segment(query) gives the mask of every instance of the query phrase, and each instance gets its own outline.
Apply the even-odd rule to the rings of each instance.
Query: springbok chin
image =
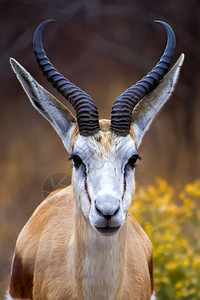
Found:
[[[164,22],[155,21],[166,28],[167,36],[167,45],[163,55],[151,72],[119,96],[114,103],[111,112],[111,120],[99,120],[97,107],[91,97],[77,87],[57,71],[47,57],[42,44],[42,33],[45,26],[54,20],[48,20],[39,25],[35,33],[33,42],[35,55],[39,65],[48,80],[73,106],[76,113],[76,117],[58,100],[35,81],[29,73],[14,59],[10,59],[11,66],[34,107],[50,122],[60,137],[73,162],[72,184],[64,189],[54,192],[38,207],[22,230],[18,238],[12,265],[9,295],[10,299],[44,299],[53,300],[58,299],[113,300],[126,299],[143,300],[153,298],[153,270],[152,247],[151,242],[141,227],[128,212],[135,190],[134,176],[136,162],[139,158],[138,149],[145,133],[150,126],[153,120],[170,96],[175,86],[184,58],[183,53],[173,67],[169,70],[175,49],[175,37],[172,28]]]

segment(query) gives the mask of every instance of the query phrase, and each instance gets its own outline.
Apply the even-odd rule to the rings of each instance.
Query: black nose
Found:
[[[108,220],[112,219],[110,218],[114,216],[118,213],[118,212],[120,208],[120,201],[119,199],[112,196],[102,196],[97,198],[96,197],[95,203],[95,207],[98,214]]]

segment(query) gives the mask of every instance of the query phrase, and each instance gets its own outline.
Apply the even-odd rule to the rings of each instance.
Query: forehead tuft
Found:
[[[111,121],[110,120],[102,119],[99,121],[99,125],[101,130],[102,131],[106,132],[109,131],[111,123]]]
[[[96,137],[94,137],[95,141],[97,141],[99,145],[99,147],[103,150],[101,151],[106,151],[106,152],[110,150],[111,150],[112,147],[115,143],[115,139],[113,139],[112,134],[110,131],[103,131],[101,129]]]
[[[114,140],[112,136],[112,134],[109,129],[110,129],[110,124],[111,124],[110,120],[106,120],[104,119],[99,121],[100,129],[99,133],[98,134],[95,138],[95,140],[101,144],[101,146],[102,150],[106,151],[110,150],[114,142]]]

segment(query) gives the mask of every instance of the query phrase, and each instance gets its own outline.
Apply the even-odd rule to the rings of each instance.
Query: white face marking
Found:
[[[76,198],[85,217],[89,220],[92,227],[99,232],[99,231],[105,235],[111,235],[123,226],[125,219],[131,203],[135,187],[134,178],[134,167],[131,167],[128,163],[129,160],[134,154],[137,158],[137,153],[134,141],[130,135],[123,137],[118,137],[113,135],[109,132],[100,131],[97,135],[90,137],[78,136],[78,137],[74,144],[72,156],[81,158],[82,162],[78,167],[74,167],[72,183],[73,182]]]

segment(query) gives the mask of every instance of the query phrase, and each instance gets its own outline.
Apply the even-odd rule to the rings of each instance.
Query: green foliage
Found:
[[[173,299],[188,299],[193,300],[200,299],[200,225],[200,213],[199,209],[200,191],[200,180],[190,184],[186,185],[182,191],[178,193],[163,180],[158,179],[154,186],[150,186],[145,189],[140,189],[135,196],[130,210],[132,214],[142,226],[152,241],[154,248],[154,279],[156,294],[157,298],[162,300]]]

